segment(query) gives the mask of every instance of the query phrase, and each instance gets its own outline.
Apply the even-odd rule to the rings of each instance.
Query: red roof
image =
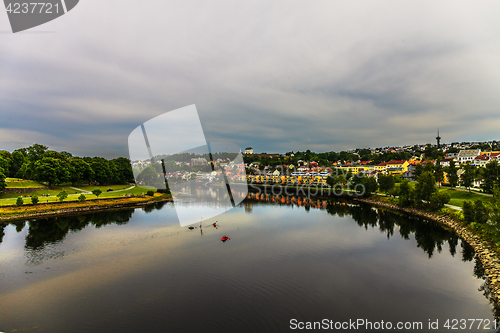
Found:
[[[403,160],[394,160],[386,163],[389,165],[399,164],[403,164],[406,162]]]

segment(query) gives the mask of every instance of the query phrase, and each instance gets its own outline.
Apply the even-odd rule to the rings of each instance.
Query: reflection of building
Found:
[[[245,154],[253,154],[254,150],[253,152],[253,148],[249,147],[245,148]]]
[[[244,203],[245,212],[248,213],[252,213],[253,211],[253,203],[248,201],[249,200],[245,200]]]

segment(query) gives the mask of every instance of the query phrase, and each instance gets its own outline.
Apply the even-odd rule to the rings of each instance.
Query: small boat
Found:
[[[224,236],[220,238],[222,242],[225,242],[230,239],[229,237],[225,235],[226,236]]]

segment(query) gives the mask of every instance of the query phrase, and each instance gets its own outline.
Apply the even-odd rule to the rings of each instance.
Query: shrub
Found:
[[[102,191],[101,190],[97,188],[96,190],[95,188],[92,192],[92,194],[93,194],[97,197],[102,194]]]
[[[439,210],[444,207],[444,205],[448,203],[450,200],[450,196],[448,193],[442,192],[434,192],[430,197],[430,199],[431,209],[435,210]]]
[[[32,204],[36,205],[39,201],[39,200],[38,196],[34,195],[31,197],[31,200]]]
[[[61,190],[63,191],[60,191],[57,195],[58,198],[61,202],[68,197],[68,195],[66,191],[65,190]]]
[[[82,202],[86,200],[86,198],[84,194],[81,194],[78,198],[78,200]]]
[[[487,208],[481,199],[475,201],[474,206],[474,218],[475,222],[480,223],[486,223],[488,220],[489,216],[489,212]]]
[[[24,202],[22,198],[23,197],[18,197],[16,203],[17,206],[20,206],[24,204]]]
[[[146,194],[149,196],[154,196],[154,191],[150,190],[149,192],[148,190]]]
[[[468,224],[474,222],[474,206],[472,202],[470,201],[464,201],[463,203],[462,212],[464,217],[464,221]]]

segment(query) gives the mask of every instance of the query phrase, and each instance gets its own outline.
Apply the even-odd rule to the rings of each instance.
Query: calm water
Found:
[[[327,319],[336,322],[362,319],[374,322],[423,322],[422,332],[428,331],[428,322],[439,320],[438,332],[447,331],[443,326],[447,319],[493,319],[492,307],[488,302],[481,267],[474,258],[474,252],[450,232],[428,221],[375,209],[368,206],[353,206],[339,202],[305,202],[301,199],[259,197],[245,200],[242,205],[216,218],[220,227],[214,228],[211,220],[192,230],[179,227],[172,203],[133,210],[15,223],[0,228],[0,325],[1,332],[289,332],[292,318],[303,322]],[[219,238],[227,234],[231,239],[223,243]],[[361,326],[359,331],[370,331]]]

